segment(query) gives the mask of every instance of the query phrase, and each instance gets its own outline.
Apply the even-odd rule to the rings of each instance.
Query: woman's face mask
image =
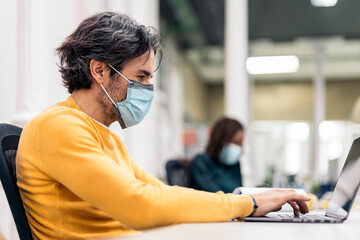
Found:
[[[220,163],[221,163],[227,166],[232,166],[236,164],[239,160],[242,154],[242,149],[239,145],[232,143],[230,143],[223,148],[220,153],[219,158]]]
[[[101,83],[101,86],[111,101],[116,115],[122,129],[133,126],[141,122],[144,118],[150,109],[154,94],[154,88],[153,84],[143,84],[139,82],[132,80],[127,79],[126,77],[109,64],[110,67],[120,75],[127,81],[127,97],[124,101],[120,102],[114,102],[105,89]]]

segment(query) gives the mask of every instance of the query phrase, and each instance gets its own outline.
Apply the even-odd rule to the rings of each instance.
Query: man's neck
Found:
[[[103,107],[96,99],[92,90],[90,89],[81,89],[79,90],[75,90],[71,95],[81,110],[85,113],[92,118],[108,127],[111,123],[106,122],[106,117],[104,113]]]

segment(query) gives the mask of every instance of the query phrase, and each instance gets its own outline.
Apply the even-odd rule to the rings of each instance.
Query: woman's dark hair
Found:
[[[96,14],[82,21],[78,27],[56,50],[60,58],[59,70],[62,76],[64,85],[71,94],[75,89],[90,88],[93,81],[89,67],[91,59],[105,63],[110,64],[119,70],[132,59],[138,57],[151,50],[155,53],[159,52],[161,61],[162,54],[159,34],[155,28],[142,26],[126,15],[112,12],[105,12]],[[110,76],[115,75],[115,70],[111,70]]]
[[[224,117],[224,118],[219,119],[215,124],[212,130],[210,135],[210,139],[206,148],[206,152],[214,159],[218,159],[218,155],[219,155],[224,146],[230,142],[234,136],[239,130],[244,131],[243,125],[239,122],[236,120],[229,118]]]

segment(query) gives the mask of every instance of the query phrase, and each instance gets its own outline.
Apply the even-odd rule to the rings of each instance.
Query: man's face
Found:
[[[137,81],[144,84],[150,84],[151,80],[154,70],[154,66],[155,58],[154,51],[150,51],[145,53],[142,55],[129,61],[126,65],[124,65],[123,69],[119,70],[127,79]],[[109,83],[107,87],[108,93],[115,102],[121,102],[125,100],[127,96],[127,81],[117,73],[109,78]],[[107,119],[111,122],[118,120],[112,107],[111,101],[109,99],[106,95],[104,91],[99,93],[98,99],[104,107],[104,111]],[[109,74],[111,70],[109,66]]]

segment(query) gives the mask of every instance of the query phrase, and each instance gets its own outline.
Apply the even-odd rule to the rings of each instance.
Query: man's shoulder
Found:
[[[84,122],[85,118],[86,118],[82,112],[76,109],[69,107],[65,102],[61,102],[47,108],[40,113],[31,120],[29,122],[24,129],[30,128],[34,129],[51,127],[62,128],[69,127],[73,123],[78,123]]]
[[[28,149],[37,147],[43,144],[49,145],[50,144],[54,144],[54,141],[61,141],[61,139],[67,139],[75,134],[81,133],[81,128],[86,129],[80,125],[85,126],[85,121],[81,121],[81,115],[78,110],[72,108],[67,106],[63,103],[59,103],[45,109],[26,124],[22,132],[19,144],[19,152],[24,153],[28,153],[32,151]],[[81,126],[80,128],[76,128],[76,126]]]

